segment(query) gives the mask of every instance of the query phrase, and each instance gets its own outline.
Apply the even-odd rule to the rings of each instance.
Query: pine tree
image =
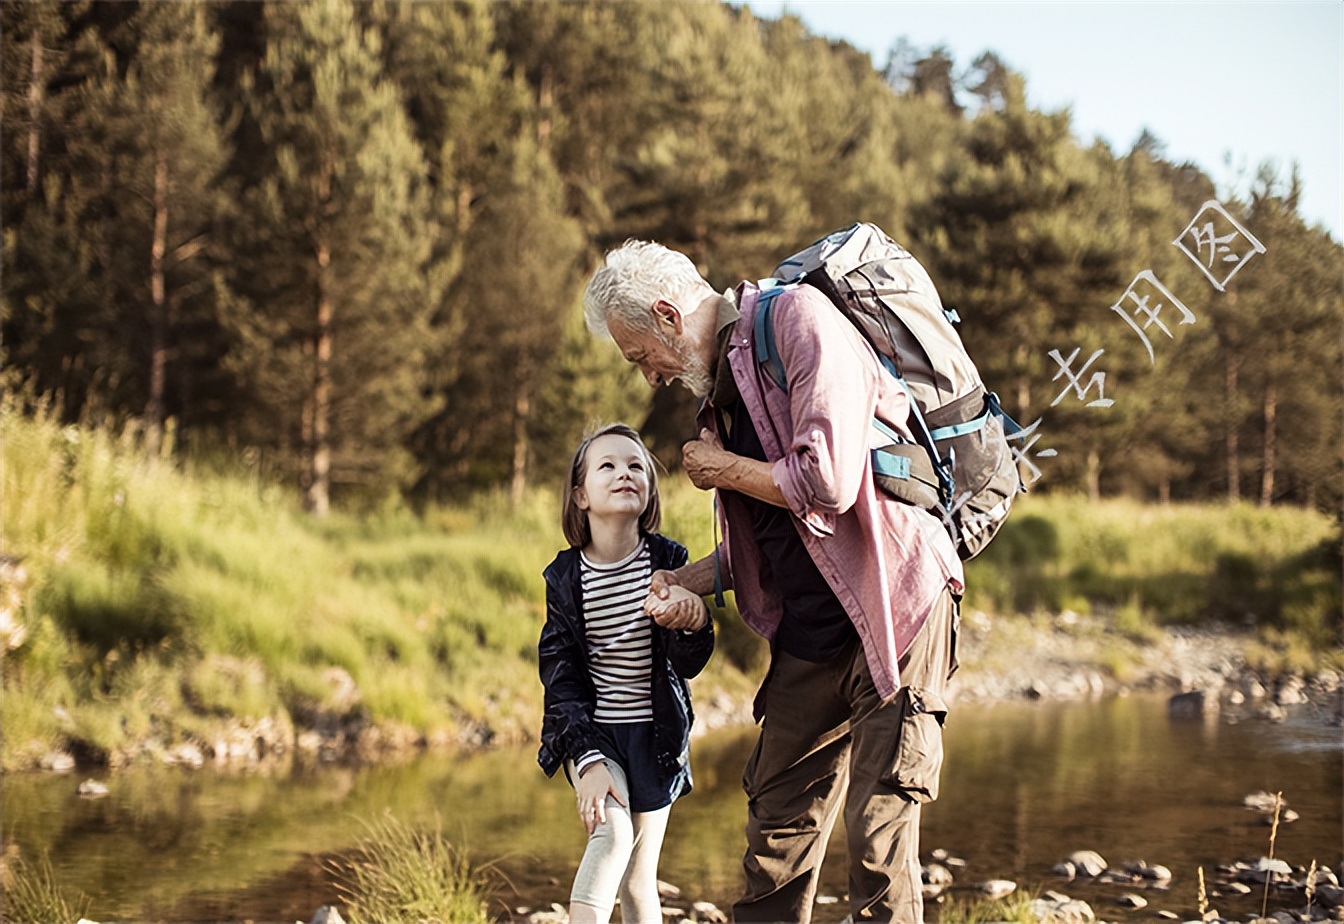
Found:
[[[427,411],[422,395],[429,314],[426,267],[434,229],[427,223],[423,162],[395,86],[381,77],[379,37],[357,24],[352,5],[342,0],[322,0],[302,5],[276,4],[265,7],[267,46],[255,80],[253,118],[267,158],[260,183],[244,195],[248,225],[238,241],[253,257],[244,267],[251,306],[240,327],[244,345],[236,360],[280,429],[278,449],[297,446],[306,508],[320,516],[328,510],[333,483],[378,495],[412,476],[404,440]]]

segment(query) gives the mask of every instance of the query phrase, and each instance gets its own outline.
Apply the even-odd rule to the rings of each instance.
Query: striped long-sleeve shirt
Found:
[[[637,548],[622,561],[598,564],[582,557],[581,577],[586,639],[591,672],[597,694],[595,721],[615,724],[651,721],[653,717],[651,697],[652,642],[651,623],[643,608],[651,577],[651,559],[647,545],[642,539]]]

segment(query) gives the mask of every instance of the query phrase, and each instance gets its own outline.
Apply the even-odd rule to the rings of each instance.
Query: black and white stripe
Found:
[[[647,544],[641,540],[638,548],[622,561],[608,564],[593,563],[583,556],[581,575],[586,637],[592,677],[597,691],[596,721],[608,723],[630,723],[653,719],[650,686],[652,655],[651,621],[642,608],[648,593],[651,575],[651,559]]]

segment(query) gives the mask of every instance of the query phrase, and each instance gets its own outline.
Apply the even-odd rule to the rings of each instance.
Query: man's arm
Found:
[[[715,557],[713,553],[702,558],[674,570],[657,570],[653,572],[650,590],[661,599],[667,599],[666,586],[673,584],[679,585],[699,596],[705,596],[714,592]],[[726,574],[723,577],[725,591],[732,586]]]
[[[740,456],[724,449],[717,436],[707,429],[702,429],[699,438],[683,445],[683,465],[693,484],[702,489],[714,489],[733,490],[774,506],[788,507],[783,494],[773,479],[771,463]]]

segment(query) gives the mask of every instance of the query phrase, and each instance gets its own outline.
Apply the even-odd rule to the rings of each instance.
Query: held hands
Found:
[[[689,478],[696,487],[705,490],[721,487],[719,477],[734,457],[724,449],[717,435],[707,429],[702,429],[698,439],[687,442],[683,447],[683,466]]]
[[[659,625],[666,628],[693,631],[703,628],[708,620],[708,611],[703,599],[677,583],[668,571],[656,571],[653,576],[651,590],[644,603],[645,612]]]
[[[615,788],[613,779],[605,762],[600,761],[587,767],[575,782],[578,813],[587,833],[590,837],[598,825],[605,823],[606,817],[605,804],[608,793],[621,805],[626,804]]]

